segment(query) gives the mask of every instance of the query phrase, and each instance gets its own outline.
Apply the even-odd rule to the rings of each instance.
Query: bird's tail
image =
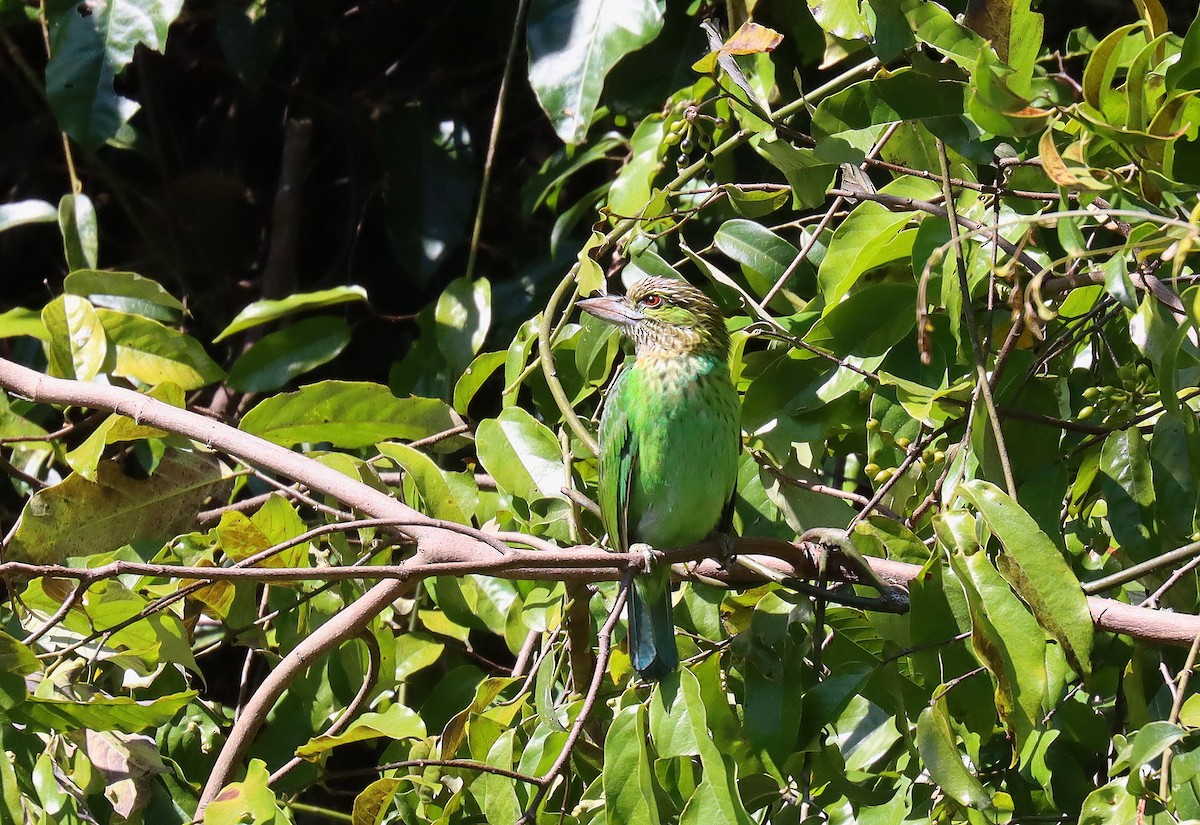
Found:
[[[628,620],[630,655],[633,666],[640,677],[649,680],[660,680],[676,670],[679,661],[675,640],[675,630],[672,611],[669,570],[663,569],[635,579],[628,595]]]

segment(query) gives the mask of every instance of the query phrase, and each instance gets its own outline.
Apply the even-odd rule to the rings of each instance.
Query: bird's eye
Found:
[[[658,294],[650,294],[643,299],[641,303],[645,308],[654,309],[662,306],[664,300],[662,296]]]

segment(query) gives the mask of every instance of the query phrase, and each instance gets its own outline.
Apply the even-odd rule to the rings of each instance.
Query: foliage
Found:
[[[106,3],[0,4],[6,43],[56,125],[71,187],[55,202],[15,181],[0,214],[5,272],[48,260],[45,224],[56,224],[49,301],[14,287],[0,317],[5,357],[61,379],[132,388],[159,402],[235,422],[248,441],[301,451],[365,487],[387,491],[453,535],[553,548],[604,544],[598,520],[582,502],[595,490],[594,415],[622,353],[612,329],[572,313],[572,301],[619,277],[680,276],[705,286],[727,313],[745,434],[734,525],[739,535],[792,541],[811,527],[848,527],[864,555],[915,564],[904,616],[841,604],[871,589],[847,584],[830,594],[759,579],[732,589],[682,570],[676,612],[683,669],[657,685],[636,682],[613,619],[620,584],[442,570],[393,599],[365,628],[288,684],[237,776],[202,813],[204,823],[319,821],[620,823],[1177,822],[1200,820],[1200,702],[1188,680],[1197,651],[1108,630],[1087,596],[1101,592],[1166,621],[1198,614],[1200,289],[1195,286],[1200,146],[1200,22],[1170,20],[1156,0],[1137,0],[1120,24],[1064,31],[1020,0],[947,8],[929,0],[729,3],[725,39],[694,2],[532,0],[504,100],[537,118],[537,138],[485,153],[482,128],[432,93],[399,107],[382,92],[368,123],[375,180],[355,206],[364,249],[326,267],[339,275],[305,284],[307,239],[296,207],[306,126],[288,132],[267,240],[219,277],[163,251],[144,269],[119,225],[138,227],[148,250],[188,246],[156,223],[174,210],[121,176],[140,158],[170,164],[154,137],[165,111],[138,113],[131,88],[150,96],[175,38],[208,51],[248,94],[273,82],[276,57],[320,29],[321,12],[275,0],[218,4],[215,13],[157,0]],[[0,392],[7,606],[0,611],[0,822],[189,822],[236,716],[268,671],[365,595],[376,573],[413,551],[386,523],[352,519],[343,502],[216,450],[201,434],[148,426],[134,404],[107,416]],[[214,176],[198,208],[222,222],[235,260],[242,198]],[[403,352],[380,346],[376,321],[404,315]],[[262,575],[199,580],[196,568],[236,567]],[[498,3],[490,28],[504,31],[518,9]],[[362,578],[323,577],[322,568],[361,565]]]

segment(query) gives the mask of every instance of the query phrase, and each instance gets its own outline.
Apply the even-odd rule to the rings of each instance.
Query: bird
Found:
[[[730,337],[720,310],[703,291],[683,280],[652,276],[635,281],[624,296],[604,295],[578,301],[579,308],[616,327],[633,343],[633,359],[627,358],[603,403],[599,428],[599,507],[611,550],[631,551],[642,545],[661,551],[696,543],[729,526],[741,446],[740,407],[729,369]],[[627,611],[629,652],[633,668],[641,678],[657,682],[678,669],[669,567],[659,567],[636,577],[628,595]]]

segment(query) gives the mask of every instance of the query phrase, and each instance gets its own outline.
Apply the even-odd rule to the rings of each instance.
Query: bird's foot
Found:
[[[636,543],[629,546],[630,552],[642,554],[643,558],[643,572],[650,573],[662,558],[663,553],[644,543]]]
[[[734,538],[731,534],[718,530],[712,534],[712,538],[717,544],[719,548],[719,560],[723,565],[727,565],[733,562],[735,554],[734,542]]]

